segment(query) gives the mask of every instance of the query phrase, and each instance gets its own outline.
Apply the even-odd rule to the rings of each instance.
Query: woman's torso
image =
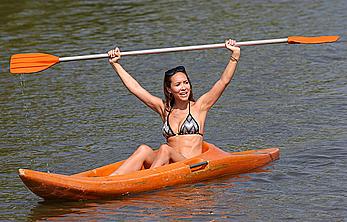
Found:
[[[202,147],[203,137],[200,135],[180,135],[168,138],[167,143],[169,146],[175,149],[186,158],[190,158],[198,155],[202,153]]]
[[[167,140],[167,144],[175,149],[187,158],[189,158],[201,154],[205,119],[206,119],[206,114],[200,111],[198,104],[195,102],[190,101],[186,110],[172,109],[165,111],[165,116],[163,119],[164,122],[163,133]]]

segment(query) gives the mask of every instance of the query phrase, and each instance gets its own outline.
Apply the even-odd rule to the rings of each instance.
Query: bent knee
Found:
[[[152,148],[144,144],[141,145],[137,148],[136,153],[151,153],[153,152]]]
[[[162,144],[159,148],[159,152],[162,153],[169,153],[174,149],[166,144]]]

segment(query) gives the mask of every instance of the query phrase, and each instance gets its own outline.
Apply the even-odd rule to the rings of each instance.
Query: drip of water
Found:
[[[24,94],[25,85],[25,82],[24,75],[22,74],[19,75],[20,80],[21,92],[21,93],[24,97],[25,92]]]
[[[28,104],[26,101],[25,96],[25,88],[26,88],[24,76],[25,75],[21,74],[19,75],[20,81],[20,86],[21,92],[23,103],[23,108],[25,116],[26,121],[28,122],[29,119]]]
[[[23,125],[28,127],[24,127],[26,132],[25,134],[27,135],[31,135],[31,130],[29,126],[30,126],[30,121],[29,110],[28,106],[29,107],[27,100],[26,102],[25,94],[25,90],[26,86],[24,76],[25,75],[21,74],[19,76],[20,81],[20,85],[21,93],[23,104],[23,112],[25,119],[25,121]],[[26,142],[29,143],[29,141]]]

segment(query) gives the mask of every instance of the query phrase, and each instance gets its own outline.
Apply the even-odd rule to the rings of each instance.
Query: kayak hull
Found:
[[[147,169],[138,171],[123,175],[108,176],[121,165],[123,161],[118,162],[98,168],[80,173],[71,175],[66,175],[42,172],[25,169],[19,169],[19,175],[25,185],[35,194],[47,200],[86,200],[111,198],[132,193],[137,193],[159,189],[170,186],[192,183],[219,177],[226,175],[234,175],[249,172],[265,165],[275,160],[279,159],[279,148],[272,148],[228,153],[211,144],[203,142],[203,153],[198,156],[193,158],[152,169]]]

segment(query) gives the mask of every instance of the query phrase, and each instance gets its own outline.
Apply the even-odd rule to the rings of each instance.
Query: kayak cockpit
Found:
[[[121,166],[125,160],[123,160],[118,162],[114,163],[101,167],[87,171],[72,175],[70,176],[79,177],[103,177],[108,176]],[[207,154],[209,155],[204,155],[206,156],[211,156],[208,153],[212,151],[216,153],[215,149],[219,149],[211,144],[207,143],[208,142],[203,142],[202,147],[202,152],[199,156],[195,157],[182,161],[185,164],[190,166],[191,165],[197,164],[201,162],[208,160],[206,159],[201,157],[202,155]],[[229,154],[223,151],[222,151],[225,155],[225,153],[229,155]],[[146,170],[144,167],[140,170]]]

